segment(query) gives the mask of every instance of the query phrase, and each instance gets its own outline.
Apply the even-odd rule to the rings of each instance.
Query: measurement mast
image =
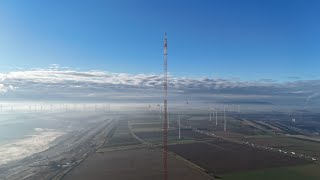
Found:
[[[164,116],[163,121],[164,119],[163,128],[163,172],[164,180],[167,180],[168,178],[168,167],[167,154],[168,150],[167,143],[167,135],[168,121],[167,102],[167,91],[168,87],[167,80],[167,41],[166,32],[164,35],[164,75],[163,80],[164,80],[163,84],[164,88]]]

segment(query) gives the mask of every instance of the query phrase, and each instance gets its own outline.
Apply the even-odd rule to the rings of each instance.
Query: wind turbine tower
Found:
[[[226,119],[226,107],[224,105],[224,131],[226,131],[226,127],[227,129],[226,125],[227,126],[226,122],[227,124]]]
[[[212,110],[210,106],[209,107],[209,115],[210,113],[209,117],[209,121],[212,121]]]
[[[181,138],[181,129],[180,131],[181,127],[180,124],[181,116],[180,114],[179,117],[179,141]]]
[[[218,111],[218,109],[216,107],[215,111],[216,109],[215,117],[215,121],[217,127],[218,125],[217,117]]]
[[[169,110],[167,114],[168,116],[168,124],[167,122],[168,127],[167,127],[169,130],[170,126],[170,115]]]
[[[159,113],[160,111],[159,116],[160,121],[162,121],[162,117],[163,109],[162,107],[164,106],[160,106],[159,109]]]
[[[212,118],[214,118],[215,116],[215,108],[212,108],[211,110],[212,114]],[[212,120],[213,120],[214,119],[212,119]]]
[[[164,180],[167,180],[168,178],[168,173],[167,154],[168,149],[167,144],[167,131],[168,125],[167,102],[167,91],[168,87],[167,80],[167,39],[166,34],[165,32],[164,39],[164,80],[163,87],[164,85],[164,115],[163,134],[163,174]]]

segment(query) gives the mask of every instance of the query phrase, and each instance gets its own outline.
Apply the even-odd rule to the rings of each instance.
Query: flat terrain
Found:
[[[258,127],[258,125],[253,123],[246,120],[236,118],[232,117],[227,117],[227,130],[236,133],[244,135],[253,135],[266,134],[267,130],[261,127]],[[217,124],[216,126],[215,120],[216,119],[212,117],[212,122],[211,120],[210,122],[208,117],[197,116],[199,117],[192,117],[186,118],[186,120],[182,123],[184,124],[188,126],[189,126],[203,130],[214,131],[223,131],[224,127],[224,117],[222,116],[217,116]]]
[[[129,128],[128,120],[120,120],[114,129],[109,134],[107,140],[104,145],[93,154],[85,159],[84,161],[69,172],[63,179],[93,179],[91,180],[99,179],[134,180],[151,179],[158,180],[163,179],[162,171],[163,167],[162,157],[162,151],[157,148],[151,148],[141,140],[134,135]],[[203,180],[210,180],[212,177],[180,158],[169,154],[168,157],[169,175],[170,179],[181,179],[192,180],[196,179]],[[134,124],[135,128],[143,129],[149,131],[160,124],[150,124],[144,125]],[[161,138],[163,134],[159,131],[156,131],[156,135],[160,135]]]
[[[319,172],[320,166],[316,164],[311,164],[313,165],[306,165],[290,167],[275,168],[259,170],[254,171],[242,172],[232,173],[228,174],[224,174],[223,179],[226,180],[258,180],[256,179],[263,180],[288,180],[286,179],[295,180],[319,180],[320,178],[320,174]]]
[[[162,143],[163,133],[162,131],[158,131],[156,132],[135,132],[136,135],[142,139],[149,142],[153,142],[155,143],[160,141]],[[181,132],[182,140],[203,140],[211,137],[209,137],[205,135],[190,131],[192,130],[190,129],[182,129]],[[176,142],[178,139],[178,131],[176,130],[169,130],[168,132],[168,136],[169,142]]]
[[[175,155],[184,159],[200,169],[207,174],[215,177],[224,179],[225,175],[244,172],[267,171],[272,168],[281,169],[304,166],[309,164],[313,165],[312,161],[282,153],[279,153],[276,149],[272,150],[268,150],[265,148],[251,146],[251,144],[245,144],[247,141],[255,139],[255,137],[264,137],[273,136],[273,132],[254,122],[243,120],[236,118],[228,117],[228,125],[227,132],[223,132],[223,120],[221,116],[218,116],[218,126],[215,125],[215,121],[209,121],[207,117],[199,115],[195,116],[186,116],[181,122],[182,125],[181,134],[182,139],[178,140],[178,126],[175,118],[171,118],[170,128],[168,133],[169,149]],[[133,120],[131,126],[135,135],[136,135],[144,141],[157,145],[161,148],[162,136],[161,128],[163,124],[153,122],[141,121],[137,123]],[[309,149],[317,152],[317,145],[313,144]],[[271,138],[269,142],[279,143],[283,143]],[[213,133],[218,136],[207,135],[206,132]],[[278,176],[276,179],[281,179],[282,176]],[[254,178],[259,179],[258,175]]]
[[[290,152],[300,153],[314,157],[315,157],[320,160],[320,143],[315,141],[305,140],[294,138],[282,136],[277,136],[273,135],[275,136],[262,136],[250,137],[246,137],[245,140],[253,143],[266,146],[284,150]]]
[[[223,120],[221,116],[218,116],[218,126],[215,126],[215,121],[208,121],[208,117],[198,115],[194,117],[190,116],[185,116],[181,122],[181,139],[178,139],[177,116],[172,114],[170,118],[170,127],[168,131],[169,155],[169,175],[170,179],[221,179],[233,180],[270,179],[276,180],[289,179],[304,179],[309,180],[319,179],[318,173],[320,170],[320,166],[309,159],[299,157],[291,154],[291,150],[293,151],[310,154],[316,157],[319,150],[320,143],[316,142],[303,140],[274,134],[273,130],[258,123],[242,119],[229,117],[227,132],[223,132]],[[97,150],[94,154],[88,157],[65,176],[64,179],[137,179],[162,179],[162,142],[163,134],[162,130],[163,124],[161,124],[157,115],[144,114],[122,118],[115,127],[108,135],[107,140],[102,147]],[[290,153],[282,153],[277,150],[281,148]]]
[[[104,179],[129,180],[127,179],[136,180],[158,180],[163,179],[162,174],[162,153],[157,149],[135,148],[136,149],[131,149],[119,151],[115,151],[103,153],[96,153],[88,158],[82,163],[72,171],[63,178],[67,180],[70,179],[84,180],[91,179]],[[170,179],[180,179],[183,177],[184,180],[207,180],[212,178],[206,176],[200,172],[188,166],[185,162],[174,157],[169,155],[168,161],[169,171],[169,175]]]
[[[106,141],[102,147],[103,148],[114,147],[121,146],[136,145],[142,143],[136,139],[130,132],[128,125],[128,121],[122,120],[124,121],[118,121],[118,123],[112,131],[112,132],[109,133],[107,141]]]
[[[229,142],[221,140],[217,140],[206,143],[199,143],[177,144],[169,146],[169,150],[198,165],[215,174],[221,174],[230,172],[243,171],[276,167],[292,166],[296,165],[307,164],[311,162],[278,153],[253,148],[249,146]]]
[[[47,150],[33,155],[29,157],[25,158],[20,161],[18,165],[12,165],[12,167],[3,167],[0,171],[1,172],[0,179],[20,180],[23,179],[59,179],[66,173],[75,166],[92,153],[93,153],[102,146],[108,133],[112,128],[114,124],[115,120],[103,120],[105,121],[98,122],[88,126],[87,128],[81,131],[77,131],[66,136],[59,140],[56,145],[52,147]]]

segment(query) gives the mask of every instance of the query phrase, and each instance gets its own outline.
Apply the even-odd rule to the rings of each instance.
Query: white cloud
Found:
[[[12,90],[12,91],[17,89],[18,88],[11,85],[9,85],[5,86],[4,84],[0,84],[0,93],[4,93],[9,91]]]
[[[318,93],[314,93],[310,95],[306,98],[306,101],[310,101],[318,97],[319,97],[320,94]]]
[[[106,100],[119,101],[157,101],[162,99],[162,76],[155,74],[140,74],[114,73],[102,71],[89,71],[71,70],[68,68],[61,68],[57,65],[53,65],[47,69],[22,70],[5,73],[0,73],[0,92],[2,92],[2,98],[13,99],[47,100],[84,101],[102,101]],[[320,88],[320,80],[300,81],[294,81],[282,83],[278,83],[269,79],[265,79],[258,81],[240,81],[218,78],[194,78],[174,77],[170,76],[169,81],[169,98],[173,99],[190,99],[202,101],[224,101],[228,98],[228,101],[235,100],[235,102],[248,101],[254,99],[261,101],[280,103],[292,103],[302,99],[311,99],[317,93]]]
[[[0,92],[7,92],[7,88],[3,85],[5,84],[0,84]]]

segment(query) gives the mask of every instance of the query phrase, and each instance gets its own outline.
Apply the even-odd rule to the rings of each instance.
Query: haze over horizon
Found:
[[[60,67],[57,65],[53,65],[47,68],[38,68],[27,70],[20,70],[4,73],[0,73],[0,96],[3,102],[26,102],[30,101],[49,102],[96,103],[106,102],[111,103],[160,103],[162,100],[162,74],[141,74],[115,73],[98,70],[86,71],[64,67]],[[319,96],[320,80],[297,80],[285,82],[279,82],[266,79],[255,81],[244,81],[232,79],[214,78],[194,78],[170,76],[169,81],[169,96],[170,104],[183,104],[188,101],[198,105],[202,104],[206,107],[208,103],[223,104],[233,104],[259,106],[259,105],[274,106],[270,109],[291,106],[299,109],[317,107],[319,100]]]

